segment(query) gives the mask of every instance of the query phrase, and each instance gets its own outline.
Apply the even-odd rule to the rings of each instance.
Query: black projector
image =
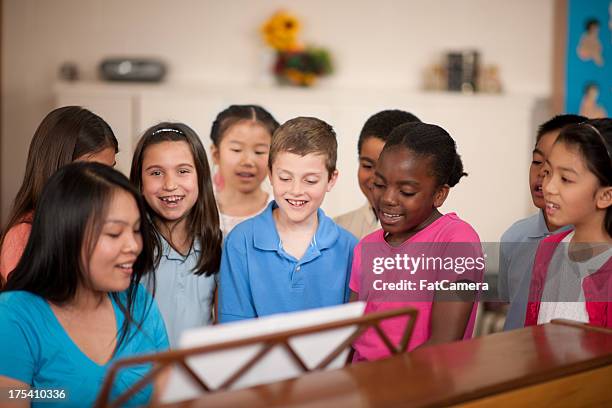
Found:
[[[102,61],[99,67],[100,74],[103,79],[110,81],[148,82],[158,82],[162,80],[166,73],[166,68],[164,63],[160,60],[143,58],[110,58]]]

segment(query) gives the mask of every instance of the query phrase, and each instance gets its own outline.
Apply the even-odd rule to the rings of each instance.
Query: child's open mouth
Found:
[[[550,216],[555,214],[560,208],[561,207],[557,204],[550,202],[546,202],[546,214]]]
[[[381,210],[380,212],[379,210],[379,217],[381,221],[382,222],[386,224],[392,224],[398,222],[403,216],[403,214],[398,214],[386,212]]]
[[[534,195],[538,197],[543,197],[543,193],[542,186],[541,184],[536,184],[536,186],[534,188]]]
[[[286,200],[292,207],[297,208],[301,208],[305,206],[308,202],[309,201],[301,200],[296,200],[286,199]]]
[[[237,172],[239,173],[235,173],[239,178],[246,179],[251,179],[255,177],[255,174],[250,172]]]
[[[163,202],[165,206],[170,207],[174,207],[178,206],[179,202],[183,200],[184,196],[173,195],[171,196],[159,197],[159,199]]]

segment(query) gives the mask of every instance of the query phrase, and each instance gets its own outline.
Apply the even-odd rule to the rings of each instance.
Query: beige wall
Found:
[[[347,0],[271,1],[267,0],[129,0],[3,0],[2,90],[2,220],[21,181],[29,141],[39,121],[53,106],[53,87],[59,65],[66,60],[79,64],[82,78],[95,79],[97,63],[104,57],[115,55],[152,55],[164,58],[170,67],[169,82],[196,82],[231,83],[235,86],[261,84],[270,80],[266,70],[270,54],[260,42],[257,29],[263,20],[281,5],[300,15],[304,24],[303,39],[330,47],[336,57],[337,73],[325,86],[343,88],[377,88],[410,90],[419,88],[422,68],[446,50],[463,47],[478,48],[486,61],[499,64],[506,91],[510,93],[550,95],[552,48],[552,0],[396,0],[351,1]]]

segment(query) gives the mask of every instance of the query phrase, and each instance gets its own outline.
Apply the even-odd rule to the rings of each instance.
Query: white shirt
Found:
[[[220,227],[224,238],[226,237],[233,228],[240,223],[261,213],[265,210],[273,198],[271,194],[268,194],[267,199],[264,205],[256,212],[252,214],[244,216],[234,216],[225,214],[220,211],[219,210]]]
[[[569,244],[575,232],[571,232],[563,240],[555,250],[549,266],[538,317],[538,324],[548,323],[553,319],[562,318],[587,323],[589,319],[586,307],[584,292],[582,286],[584,278],[600,269],[603,265],[612,255],[612,247],[605,251],[583,262],[573,261],[569,256]]]
[[[362,206],[348,213],[335,217],[334,220],[336,223],[350,232],[358,239],[360,239],[381,228],[380,222],[377,218],[372,208],[368,202]]]

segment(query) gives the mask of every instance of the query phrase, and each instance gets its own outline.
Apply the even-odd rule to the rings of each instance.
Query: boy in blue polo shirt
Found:
[[[337,143],[335,133],[330,125],[316,118],[298,117],[283,124],[274,134],[269,155],[269,169],[274,198],[263,213],[236,226],[225,240],[219,279],[219,319],[222,323],[286,312],[296,311],[340,304],[348,301],[350,271],[354,246],[357,242],[354,236],[334,223],[320,208],[326,193],[332,189],[338,176],[336,168]]]

